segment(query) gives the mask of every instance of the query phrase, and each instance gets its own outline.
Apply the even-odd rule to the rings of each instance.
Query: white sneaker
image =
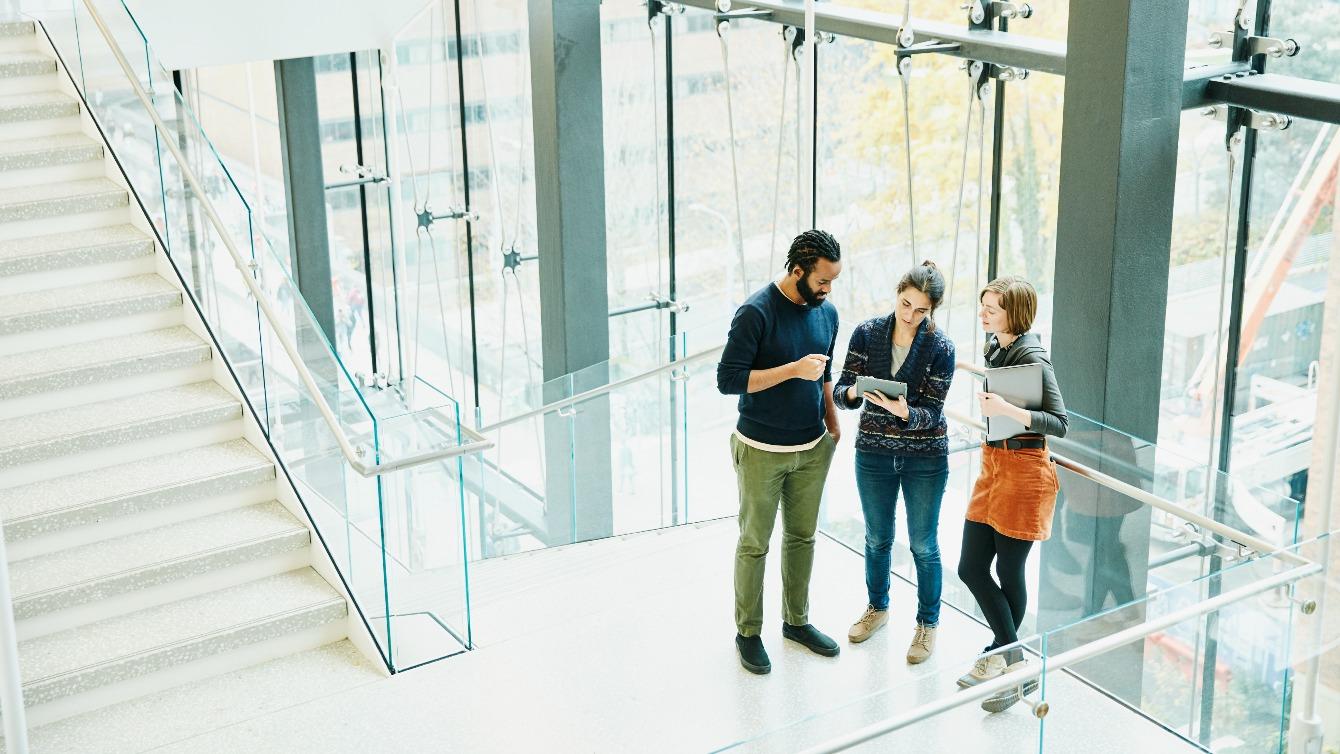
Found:
[[[906,655],[907,662],[911,664],[920,664],[930,657],[934,650],[936,631],[936,627],[918,624],[915,633]]]
[[[981,704],[981,708],[990,713],[996,713],[1004,711],[1019,701],[1025,696],[1036,691],[1039,686],[1038,678],[1033,678],[1018,685],[1012,686],[988,697]],[[1027,660],[1021,660],[1007,666],[1004,671],[1005,674],[1022,671],[1028,665]]]
[[[887,623],[888,617],[888,610],[877,610],[868,605],[864,613],[858,621],[853,624],[849,630],[848,637],[851,642],[858,643],[865,641],[876,631]]]
[[[972,670],[957,680],[957,684],[962,688],[970,688],[997,677],[1005,672],[1006,664],[1003,653],[994,652],[981,657],[975,662]]]

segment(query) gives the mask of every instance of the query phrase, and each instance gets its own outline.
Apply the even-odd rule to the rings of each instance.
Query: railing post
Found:
[[[0,521],[0,712],[4,719],[5,749],[11,754],[26,754],[28,750],[26,724],[26,714],[23,699],[13,607],[3,529],[3,521]]]

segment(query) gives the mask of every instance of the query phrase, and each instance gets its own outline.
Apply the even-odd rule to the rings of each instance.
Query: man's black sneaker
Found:
[[[840,653],[840,647],[836,642],[809,623],[799,627],[784,623],[782,633],[785,638],[798,642],[815,653],[827,657],[835,657]]]
[[[759,636],[753,636],[747,637],[737,634],[736,643],[740,656],[740,660],[743,667],[750,672],[756,674],[766,674],[770,672],[771,668],[770,660]]]

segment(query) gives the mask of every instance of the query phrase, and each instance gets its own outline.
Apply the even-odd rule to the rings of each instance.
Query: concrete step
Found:
[[[99,161],[105,156],[102,145],[82,133],[67,133],[42,137],[13,139],[0,142],[0,171],[16,171],[64,165],[81,162]]]
[[[70,118],[80,115],[80,105],[76,97],[57,91],[43,91],[0,96],[0,124],[8,124],[31,121],[40,121]]]
[[[127,593],[159,586],[306,548],[310,542],[309,530],[277,502],[270,502],[176,523],[116,538],[14,562],[10,566],[16,620],[21,621],[99,601],[124,600]]]
[[[128,335],[90,343],[82,343],[38,351],[0,357],[0,401],[101,383],[157,372],[174,370],[210,362],[212,349],[187,327],[178,327]]]
[[[189,666],[215,656],[340,622],[347,616],[345,599],[310,569],[302,569],[21,642],[19,652],[26,706],[36,707],[155,673],[178,671],[186,674],[186,678],[162,680],[172,685],[198,676]],[[250,657],[237,659],[241,668],[254,663]],[[211,675],[236,669],[215,667]]]
[[[0,54],[0,79],[19,78],[54,74],[57,69],[56,59],[48,54],[36,51],[7,51]]]
[[[38,185],[0,189],[0,223],[15,223],[126,208],[129,204],[129,193],[120,185],[105,178],[97,178]]]
[[[101,265],[124,260],[151,257],[155,251],[152,239],[134,226],[126,224],[84,230],[0,241],[0,276],[23,275],[75,267]]]
[[[175,520],[184,520],[270,499],[276,474],[272,462],[243,439],[237,439],[0,490],[0,516],[5,522],[5,536],[11,558],[17,559],[43,552],[143,530]],[[53,547],[35,547],[33,541],[52,540]]]
[[[0,336],[4,336],[100,321],[150,312],[180,309],[183,297],[178,289],[157,275],[148,274],[139,276],[55,289],[33,291],[0,299]]]
[[[133,443],[239,419],[242,414],[241,405],[234,396],[213,382],[204,382],[130,397],[56,410],[0,421],[0,469],[58,459],[64,456]]]

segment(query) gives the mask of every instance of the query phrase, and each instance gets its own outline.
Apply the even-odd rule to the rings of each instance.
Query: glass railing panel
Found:
[[[1065,743],[1092,732],[1098,722],[1112,718],[1111,708],[1094,710],[1074,696],[1073,688],[1099,689],[1115,705],[1123,706],[1160,725],[1179,738],[1158,751],[1200,751],[1199,745],[1215,751],[1284,751],[1289,714],[1292,665],[1310,643],[1306,605],[1321,586],[1317,566],[1299,555],[1298,546],[1260,557],[1242,560],[1202,578],[1151,594],[1146,598],[1044,633],[1048,706],[1044,751],[1069,751]],[[1195,608],[1215,599],[1227,602],[1207,611]],[[1114,637],[1124,629],[1135,635],[1126,642]],[[1072,663],[1076,653],[1095,649],[1089,657]]]
[[[1116,490],[1058,463],[1059,489],[1050,538],[1034,547],[1025,572],[1030,594],[1024,631],[1048,630],[1141,598],[1146,594],[1200,578],[1240,561],[1239,544],[1259,544],[1265,552],[1295,541],[1301,503],[1221,473],[1210,474],[1207,486],[1205,469],[1172,452],[1072,413],[1066,439],[1049,438],[1051,452],[1144,492],[1163,497],[1192,511],[1246,532],[1253,543],[1231,543],[1179,515],[1153,507],[1133,493]],[[938,540],[944,577],[944,603],[980,617],[975,599],[957,576],[965,514],[980,467],[980,433],[951,421],[950,473],[939,516]],[[860,554],[864,552],[865,523],[855,482],[853,436],[840,443],[826,487],[821,530]],[[895,575],[915,584],[915,564],[905,537],[905,521],[898,522],[891,566]],[[897,518],[905,519],[904,501],[899,503]],[[960,434],[976,442],[958,441]]]
[[[370,402],[331,347],[328,325],[321,325],[288,273],[287,253],[277,254],[257,228],[251,207],[147,45],[129,12],[119,2],[97,6],[106,29],[131,69],[124,70],[89,10],[77,2],[68,17],[51,18],[63,56],[83,67],[77,79],[170,256],[218,342],[317,527],[318,534],[359,605],[389,663],[427,662],[469,645],[468,594],[465,587],[465,460],[431,463],[411,471],[366,478],[354,470],[341,448],[339,433],[350,439],[358,464],[390,463],[456,447],[470,440],[460,432],[459,410],[451,399],[425,384],[377,392]],[[455,597],[416,611],[414,600],[429,592],[428,581]],[[169,134],[161,134],[131,85],[137,81]],[[255,278],[273,316],[264,316],[245,279]],[[405,633],[406,654],[398,651],[392,633],[399,625]],[[322,415],[322,400],[333,413],[338,435]],[[424,631],[414,614],[422,612],[437,629]],[[430,555],[421,547],[431,541]]]

